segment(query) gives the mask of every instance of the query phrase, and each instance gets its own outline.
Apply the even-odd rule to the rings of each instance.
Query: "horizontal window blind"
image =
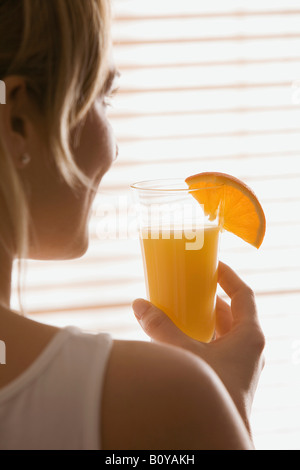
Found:
[[[232,235],[223,234],[220,258],[237,270],[256,292],[260,316],[267,339],[266,366],[260,383],[253,410],[253,429],[257,448],[300,449],[300,285],[300,59],[300,6],[298,0],[253,1],[213,0],[209,2],[168,0],[114,0],[114,59],[121,74],[119,91],[109,115],[120,145],[119,160],[104,178],[95,202],[90,226],[91,244],[87,254],[82,259],[64,262],[28,262],[26,306],[32,318],[60,326],[74,324],[88,331],[109,331],[115,338],[146,339],[134,320],[130,306],[133,299],[145,295],[142,265],[138,240],[126,235],[131,216],[129,205],[129,183],[145,179],[188,176],[203,171],[219,171],[232,174],[248,183],[256,192],[265,210],[268,224],[265,242],[258,252]]]

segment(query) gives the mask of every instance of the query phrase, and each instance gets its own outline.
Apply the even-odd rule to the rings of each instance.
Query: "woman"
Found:
[[[11,310],[10,305],[12,264],[15,258],[47,259],[51,260],[76,258],[84,254],[88,246],[88,223],[96,188],[116,157],[117,150],[106,115],[106,100],[112,89],[115,71],[111,61],[110,26],[108,2],[102,0],[0,0],[0,78],[6,85],[6,104],[0,107],[0,339],[6,343],[8,364],[0,367],[0,449],[253,449],[249,419],[252,400],[263,364],[264,339],[257,317],[254,297],[251,290],[229,267],[220,263],[219,282],[231,299],[231,307],[219,299],[217,309],[217,340],[207,345],[196,342],[181,333],[164,313],[140,298],[132,304],[136,317],[153,342],[113,341],[108,334],[87,335],[74,328],[61,329],[37,323]]]

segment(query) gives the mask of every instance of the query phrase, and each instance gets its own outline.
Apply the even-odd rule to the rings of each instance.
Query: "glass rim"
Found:
[[[146,180],[134,183],[130,185],[130,188],[134,190],[149,192],[178,193],[189,193],[199,191],[204,191],[216,189],[221,188],[225,185],[221,184],[217,184],[217,183],[213,185],[208,188],[196,188],[190,189],[187,184],[183,178],[168,178],[164,179],[160,179]],[[177,185],[181,186],[185,185],[185,187],[175,187]],[[173,187],[171,187],[172,183]]]

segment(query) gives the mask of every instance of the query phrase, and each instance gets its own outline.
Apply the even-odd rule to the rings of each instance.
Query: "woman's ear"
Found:
[[[28,107],[29,101],[26,87],[26,83],[23,77],[15,76],[9,76],[4,79],[6,90],[6,104],[2,105],[2,127],[3,131],[2,136],[6,147],[13,160],[15,168],[21,169],[28,165],[30,161],[30,156],[28,152]]]

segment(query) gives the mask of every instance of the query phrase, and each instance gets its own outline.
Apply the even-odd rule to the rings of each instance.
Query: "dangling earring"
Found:
[[[24,154],[19,158],[19,162],[21,166],[21,167],[25,167],[26,166],[30,163],[31,159],[31,156],[30,158],[29,154],[26,153]]]

